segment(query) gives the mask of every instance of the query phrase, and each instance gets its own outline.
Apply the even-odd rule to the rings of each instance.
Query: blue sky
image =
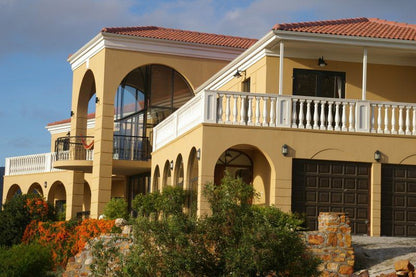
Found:
[[[180,0],[174,1],[158,0],[0,0],[0,123],[2,132],[0,138],[0,166],[4,165],[4,157],[50,152],[50,135],[44,127],[50,122],[68,118],[71,104],[72,74],[69,64],[66,60],[69,54],[74,52],[96,35],[103,27],[151,25],[257,38],[262,37],[276,23],[294,22],[355,17],[373,17],[416,24],[416,0],[410,0],[284,0]]]

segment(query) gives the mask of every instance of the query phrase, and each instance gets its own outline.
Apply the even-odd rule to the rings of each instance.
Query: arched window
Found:
[[[232,176],[241,178],[246,183],[251,185],[253,177],[253,164],[249,156],[243,152],[238,150],[233,149],[229,149],[222,153],[222,154],[217,161],[215,168],[214,177],[214,181],[216,185],[220,184],[222,179],[224,176],[224,172],[228,171]]]

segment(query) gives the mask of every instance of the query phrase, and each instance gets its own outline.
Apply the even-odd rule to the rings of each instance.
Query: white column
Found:
[[[367,75],[367,48],[364,48],[363,57],[363,61],[362,78],[362,100],[366,100],[366,93]]]
[[[279,95],[282,95],[283,93],[283,71],[284,49],[284,42],[282,41],[280,41],[280,48],[279,65]]]

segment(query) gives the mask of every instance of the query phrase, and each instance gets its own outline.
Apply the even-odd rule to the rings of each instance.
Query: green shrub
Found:
[[[32,220],[41,220],[45,221],[50,220],[55,220],[56,217],[54,208],[37,195],[31,194],[27,195],[19,195],[14,197],[5,203],[1,212],[0,210],[0,246],[9,246],[20,243],[26,227]]]
[[[0,247],[0,277],[40,277],[47,276],[47,272],[52,269],[52,259],[50,250],[38,244],[31,244],[27,245],[23,244],[18,244],[8,249],[4,247]]]
[[[112,198],[106,205],[104,209],[104,214],[107,220],[108,219],[112,219],[121,218],[128,219],[128,205],[126,201],[122,198]]]
[[[299,233],[302,221],[293,215],[284,213],[275,207],[259,207],[251,205],[252,200],[256,195],[253,187],[246,184],[240,179],[235,179],[227,175],[220,186],[210,184],[205,186],[205,196],[211,207],[211,215],[199,218],[187,215],[184,211],[185,194],[181,188],[167,187],[161,194],[157,193],[143,195],[136,198],[134,205],[139,214],[134,227],[134,244],[129,254],[121,262],[119,270],[111,273],[126,276],[267,276],[272,273],[278,276],[318,276],[317,268],[319,261],[307,249]]]

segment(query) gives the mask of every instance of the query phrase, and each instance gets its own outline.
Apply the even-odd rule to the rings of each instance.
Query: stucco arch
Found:
[[[15,195],[19,195],[22,194],[22,191],[19,185],[17,184],[13,184],[9,189],[7,193],[6,200],[6,202],[13,198]]]
[[[163,175],[162,180],[162,189],[167,186],[168,186],[172,185],[171,176],[172,175],[171,172],[169,159],[168,161],[167,159],[164,165]]]
[[[274,169],[274,165],[270,163],[265,154],[256,146],[244,144],[245,145],[234,145],[223,150],[217,157],[216,161],[211,166],[214,177],[214,182],[219,182],[221,178],[216,174],[220,174],[219,170],[225,170],[218,166],[220,157],[226,157],[229,150],[230,154],[230,159],[241,159],[241,166],[236,161],[235,169],[232,173],[233,176],[239,176],[246,182],[252,184],[258,194],[259,197],[253,200],[253,204],[269,205],[270,203],[272,181],[274,177],[273,173]],[[234,154],[230,151],[236,152]],[[248,158],[247,160],[244,155]],[[232,164],[230,167],[233,168]]]
[[[43,191],[41,185],[38,183],[36,182],[32,184],[29,188],[27,193],[29,194],[33,193],[31,194],[36,194],[40,196],[43,196]]]
[[[75,113],[76,123],[76,133],[72,135],[86,135],[87,124],[88,114],[88,107],[90,99],[95,95],[96,91],[96,83],[94,74],[92,70],[88,69],[84,74],[78,91],[76,97],[75,103],[73,103],[73,110],[71,110]]]
[[[160,191],[160,172],[159,165],[155,165],[157,166],[155,167],[152,182],[152,192]]]
[[[58,212],[65,212],[64,206],[66,202],[67,197],[65,188],[62,182],[60,181],[55,181],[50,188],[48,194],[47,201],[53,205],[57,208]]]
[[[84,181],[84,187],[83,200],[82,211],[85,212],[90,212],[91,206],[91,190],[88,182],[86,181]]]
[[[174,185],[177,186],[184,188],[184,179],[185,175],[184,170],[184,162],[181,154],[178,154],[178,155],[175,162],[175,166],[173,179],[174,181]]]
[[[192,213],[197,210],[197,200],[199,177],[198,179],[199,171],[199,166],[198,162],[199,162],[197,155],[197,151],[195,147],[191,147],[193,148],[190,150],[186,168],[186,177],[187,203],[187,209]]]

